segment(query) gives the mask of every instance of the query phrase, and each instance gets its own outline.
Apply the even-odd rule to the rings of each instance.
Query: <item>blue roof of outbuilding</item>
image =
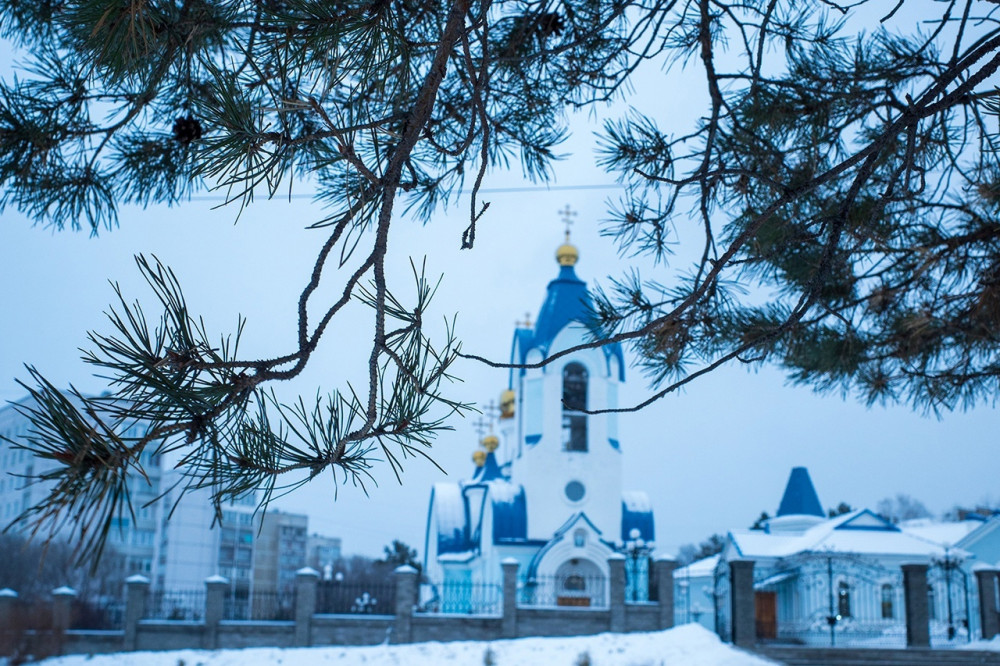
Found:
[[[788,515],[812,515],[826,518],[806,467],[796,467],[792,470],[777,512],[778,517]]]
[[[547,356],[552,343],[560,331],[573,321],[589,326],[593,320],[592,302],[585,282],[578,278],[572,266],[561,266],[558,277],[548,284],[546,298],[542,305],[533,329],[515,329],[512,356],[518,351],[518,358],[512,358],[513,362],[524,364],[528,352],[532,349],[539,348],[544,356]],[[619,381],[624,381],[624,355],[620,344],[616,343],[602,347],[607,361],[613,356],[618,358]]]

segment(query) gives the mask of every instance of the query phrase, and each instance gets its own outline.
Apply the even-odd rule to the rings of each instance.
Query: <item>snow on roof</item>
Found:
[[[469,549],[466,540],[466,517],[465,504],[461,488],[458,484],[449,482],[440,482],[433,484],[431,498],[433,513],[437,528],[437,546],[439,555],[447,553],[461,552]]]
[[[527,537],[527,518],[526,497],[522,486],[502,480],[495,480],[488,483],[490,499],[492,503],[493,531],[492,535],[494,543],[522,540]]]
[[[980,527],[985,523],[975,520],[967,520],[955,522],[944,522],[931,519],[915,519],[900,523],[900,528],[904,531],[941,546],[953,546],[974,530]]]
[[[469,551],[461,551],[439,554],[437,558],[439,562],[460,563],[465,563],[477,556],[475,551],[467,550]]]
[[[634,512],[648,512],[652,510],[652,506],[648,496],[644,491],[623,491],[622,498],[623,503],[628,510]]]
[[[633,529],[637,529],[641,538],[647,542],[653,542],[655,538],[655,530],[652,506],[647,494],[642,491],[623,491],[622,496],[622,511],[621,538],[623,542],[633,538],[631,533]]]
[[[674,577],[675,581],[683,578],[688,578],[709,577],[713,576],[721,555],[717,554],[712,556],[695,561],[683,567],[676,569],[674,573]]]
[[[872,518],[878,520],[871,511],[863,509],[826,520],[798,535],[786,534],[768,534],[761,530],[734,530],[729,533],[741,557],[787,557],[798,553],[812,551],[929,557],[943,556],[944,550],[940,545],[885,524],[884,529],[871,525]]]

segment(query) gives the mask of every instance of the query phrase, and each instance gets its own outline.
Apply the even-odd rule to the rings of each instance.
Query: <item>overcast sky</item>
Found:
[[[626,488],[647,490],[654,503],[658,546],[668,552],[713,533],[749,526],[762,511],[775,512],[791,466],[807,465],[825,508],[846,501],[857,509],[899,492],[910,494],[936,512],[997,497],[996,416],[992,407],[927,419],[904,406],[868,409],[850,399],[815,395],[806,388],[786,386],[781,370],[769,367],[753,374],[737,367],[720,370],[620,423]],[[243,345],[246,354],[278,355],[294,349],[296,299],[309,274],[323,233],[303,229],[323,213],[306,199],[257,202],[236,222],[236,209],[213,210],[220,200],[210,195],[176,208],[122,208],[119,228],[93,239],[85,232],[55,233],[8,209],[0,220],[0,397],[12,401],[24,395],[14,378],[26,378],[23,363],[35,364],[56,385],[72,384],[86,393],[105,389],[78,357],[88,329],[107,330],[102,313],[114,297],[107,280],[120,282],[126,296],[151,304],[133,263],[134,253],[154,253],[177,272],[194,312],[204,314],[209,331],[231,332],[240,313],[248,319]],[[429,276],[444,276],[431,316],[458,316],[458,332],[468,351],[506,361],[515,321],[536,316],[548,281],[558,274],[553,252],[563,237],[557,211],[567,204],[579,212],[572,237],[581,254],[576,273],[591,285],[628,270],[631,264],[617,257],[613,241],[598,234],[609,200],[621,191],[594,165],[593,134],[599,119],[582,115],[574,121],[576,133],[549,189],[525,182],[518,172],[491,174],[485,187],[523,189],[484,195],[492,204],[482,222],[474,251],[459,251],[461,232],[467,222],[467,197],[425,227],[400,218],[390,240],[391,282],[408,295],[409,257],[426,262]],[[407,462],[401,486],[384,463],[373,470],[380,484],[367,492],[321,480],[278,502],[282,509],[309,513],[311,530],[343,538],[344,552],[374,554],[396,537],[422,551],[430,484],[445,477],[429,462],[416,458]],[[282,393],[312,395],[339,387],[370,327],[359,311],[329,332],[307,371]],[[630,103],[659,117],[673,132],[684,132],[699,111],[700,88],[688,90],[690,79],[653,72],[639,82]],[[452,480],[469,476],[477,438],[470,419],[455,421],[455,433],[444,434],[430,454]],[[483,402],[498,398],[507,373],[467,361],[455,369],[465,381],[454,390],[464,400]],[[641,400],[649,391],[636,371],[630,371],[624,401]],[[641,264],[646,276],[667,282],[674,268]]]

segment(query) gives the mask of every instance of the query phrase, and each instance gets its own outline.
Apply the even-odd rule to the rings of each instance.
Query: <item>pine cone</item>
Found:
[[[537,25],[537,29],[541,36],[548,37],[554,34],[561,35],[564,28],[564,22],[562,17],[557,13],[544,13],[539,16]]]
[[[184,145],[189,144],[200,139],[202,135],[202,129],[199,121],[189,114],[185,117],[180,117],[176,118],[173,126],[173,132],[175,140]]]

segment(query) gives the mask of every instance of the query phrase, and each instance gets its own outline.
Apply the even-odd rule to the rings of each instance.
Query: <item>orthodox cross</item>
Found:
[[[473,423],[473,427],[474,427],[480,439],[484,436],[487,430],[492,430],[492,423],[480,417],[478,420]]]
[[[570,228],[573,223],[573,218],[577,217],[577,212],[570,208],[569,203],[557,213],[562,217],[561,222],[566,225],[566,239],[568,243],[570,236]]]
[[[531,314],[526,312],[524,321],[515,321],[515,328],[530,328],[534,325],[531,321]]]
[[[483,415],[487,418],[490,432],[492,432],[494,424],[500,413],[500,407],[492,400],[484,406],[482,408]]]

